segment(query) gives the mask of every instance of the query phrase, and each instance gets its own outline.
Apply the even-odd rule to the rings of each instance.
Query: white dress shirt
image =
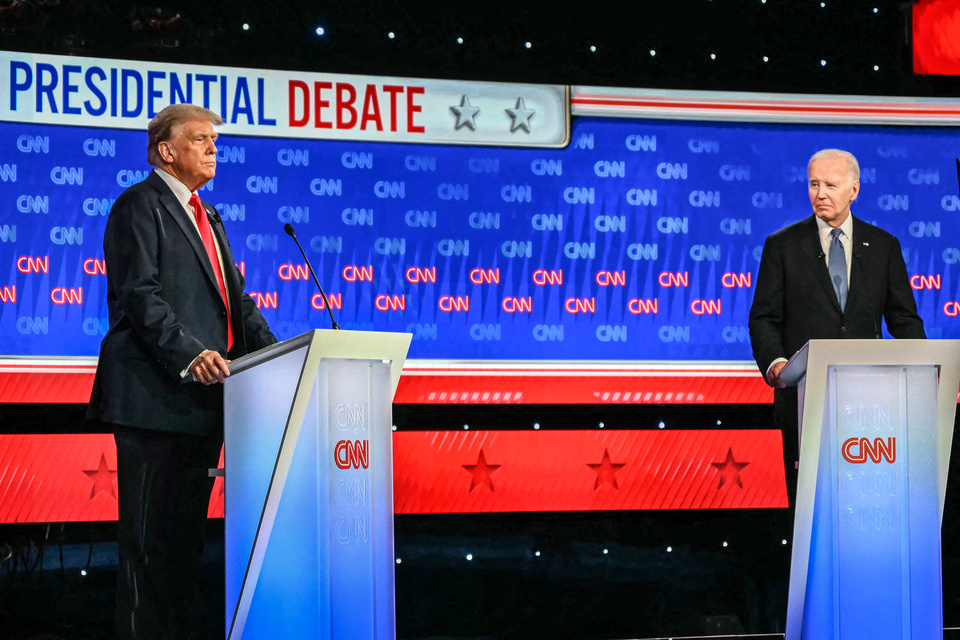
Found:
[[[196,218],[196,214],[189,202],[193,194],[181,181],[161,168],[155,167],[154,169],[158,176],[164,181],[174,194],[177,200],[180,202],[197,232],[198,237],[202,239]],[[214,235],[214,243],[220,265],[221,273],[226,274],[224,267],[222,253],[219,245]],[[182,378],[190,374],[189,367],[193,362],[192,360],[180,373]],[[226,291],[227,299],[226,304],[229,306],[230,295],[229,290]]]
[[[847,218],[839,227],[841,231],[840,240],[843,247],[846,261],[847,271],[847,282],[850,282],[852,260],[853,256],[852,215],[848,214]],[[832,237],[831,233],[834,228],[818,217],[816,219],[820,236],[821,247],[824,255],[827,267],[829,270],[829,262],[830,246],[832,242]]]

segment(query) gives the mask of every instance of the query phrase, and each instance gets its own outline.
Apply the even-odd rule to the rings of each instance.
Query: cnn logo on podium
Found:
[[[888,438],[885,443],[882,438],[875,438],[872,443],[865,437],[847,439],[842,445],[841,454],[847,462],[855,464],[863,464],[869,459],[876,464],[884,460],[889,463],[896,463],[896,438]]]
[[[340,440],[335,447],[335,462],[338,468],[344,470],[351,468],[357,469],[362,468],[366,469],[369,468],[369,440],[364,440],[360,441]]]

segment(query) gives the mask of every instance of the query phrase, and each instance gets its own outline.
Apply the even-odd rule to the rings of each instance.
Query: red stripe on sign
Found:
[[[943,116],[955,117],[960,115],[960,108],[940,105],[927,107],[921,104],[902,105],[894,103],[879,104],[830,102],[752,101],[714,101],[693,99],[689,100],[660,98],[642,98],[611,96],[594,96],[581,94],[571,99],[572,106],[595,107],[607,107],[627,109],[638,109],[694,111],[737,111],[763,113],[830,115],[884,115],[911,118],[930,116],[938,117]]]
[[[744,508],[774,508],[787,506],[779,430],[713,431],[593,431],[475,432],[394,432],[394,496],[396,513],[439,513]],[[0,523],[105,521],[117,518],[116,452],[113,435],[107,434],[0,435]],[[217,478],[208,505],[208,517],[223,517],[223,480]]]
[[[583,374],[577,375],[552,375],[553,371],[545,371],[537,375],[420,375],[403,375],[393,401],[398,404],[772,404],[773,392],[759,375],[733,377],[706,373],[697,376],[663,375],[624,375],[612,376]]]
[[[506,369],[468,367],[430,367],[405,369],[393,402],[400,404],[770,404],[774,393],[754,370],[691,367],[666,369],[657,366],[576,368],[547,365],[539,368],[532,365]],[[95,367],[40,365],[17,365],[0,370],[0,403],[60,403],[87,404],[92,389]]]
[[[394,434],[395,510],[396,514],[564,511],[692,509],[785,508],[787,504],[780,431],[774,430],[696,430],[692,431],[586,430],[574,431],[398,432]]]

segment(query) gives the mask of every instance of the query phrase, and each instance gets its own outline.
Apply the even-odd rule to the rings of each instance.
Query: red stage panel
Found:
[[[780,431],[774,430],[697,430],[693,431],[587,430],[565,431],[397,432],[394,436],[395,513],[445,513],[751,508],[779,508],[787,506]]]
[[[458,513],[544,511],[744,508],[774,508],[787,506],[779,430],[713,430],[691,431],[559,431],[399,432],[394,434],[395,513]],[[0,435],[0,523],[52,522],[116,520],[116,452],[112,434],[52,434],[48,435]],[[222,478],[216,478],[207,515],[223,517]]]
[[[0,403],[67,403],[84,404],[89,401],[95,370],[94,365],[85,371],[69,370],[59,370],[48,367],[38,370],[23,368],[12,370],[8,367],[0,367]]]
[[[117,519],[116,449],[113,434],[45,434],[41,435],[0,435],[0,523],[107,521]],[[216,478],[208,511],[210,517],[223,517],[223,478]],[[221,452],[220,466],[224,463]]]
[[[109,434],[0,435],[0,522],[5,523],[117,520],[116,484],[116,450],[113,436]]]
[[[442,374],[416,369],[408,372],[405,368],[394,401],[398,404],[756,404],[772,402],[773,392],[758,374],[746,376],[714,371],[699,374],[677,371],[638,370],[630,373],[613,375],[599,371],[559,372],[549,369],[521,374],[511,371],[490,371],[463,373],[448,371]]]

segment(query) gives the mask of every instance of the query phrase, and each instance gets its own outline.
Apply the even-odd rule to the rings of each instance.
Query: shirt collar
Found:
[[[192,193],[181,181],[160,167],[155,167],[154,170],[157,174],[167,185],[173,192],[177,200],[189,211],[193,210],[189,203]]]
[[[840,228],[844,237],[852,240],[853,220],[852,213],[848,215],[846,220],[841,224]],[[829,236],[833,228],[827,223],[818,217],[815,216],[819,232],[821,238],[825,238]]]

